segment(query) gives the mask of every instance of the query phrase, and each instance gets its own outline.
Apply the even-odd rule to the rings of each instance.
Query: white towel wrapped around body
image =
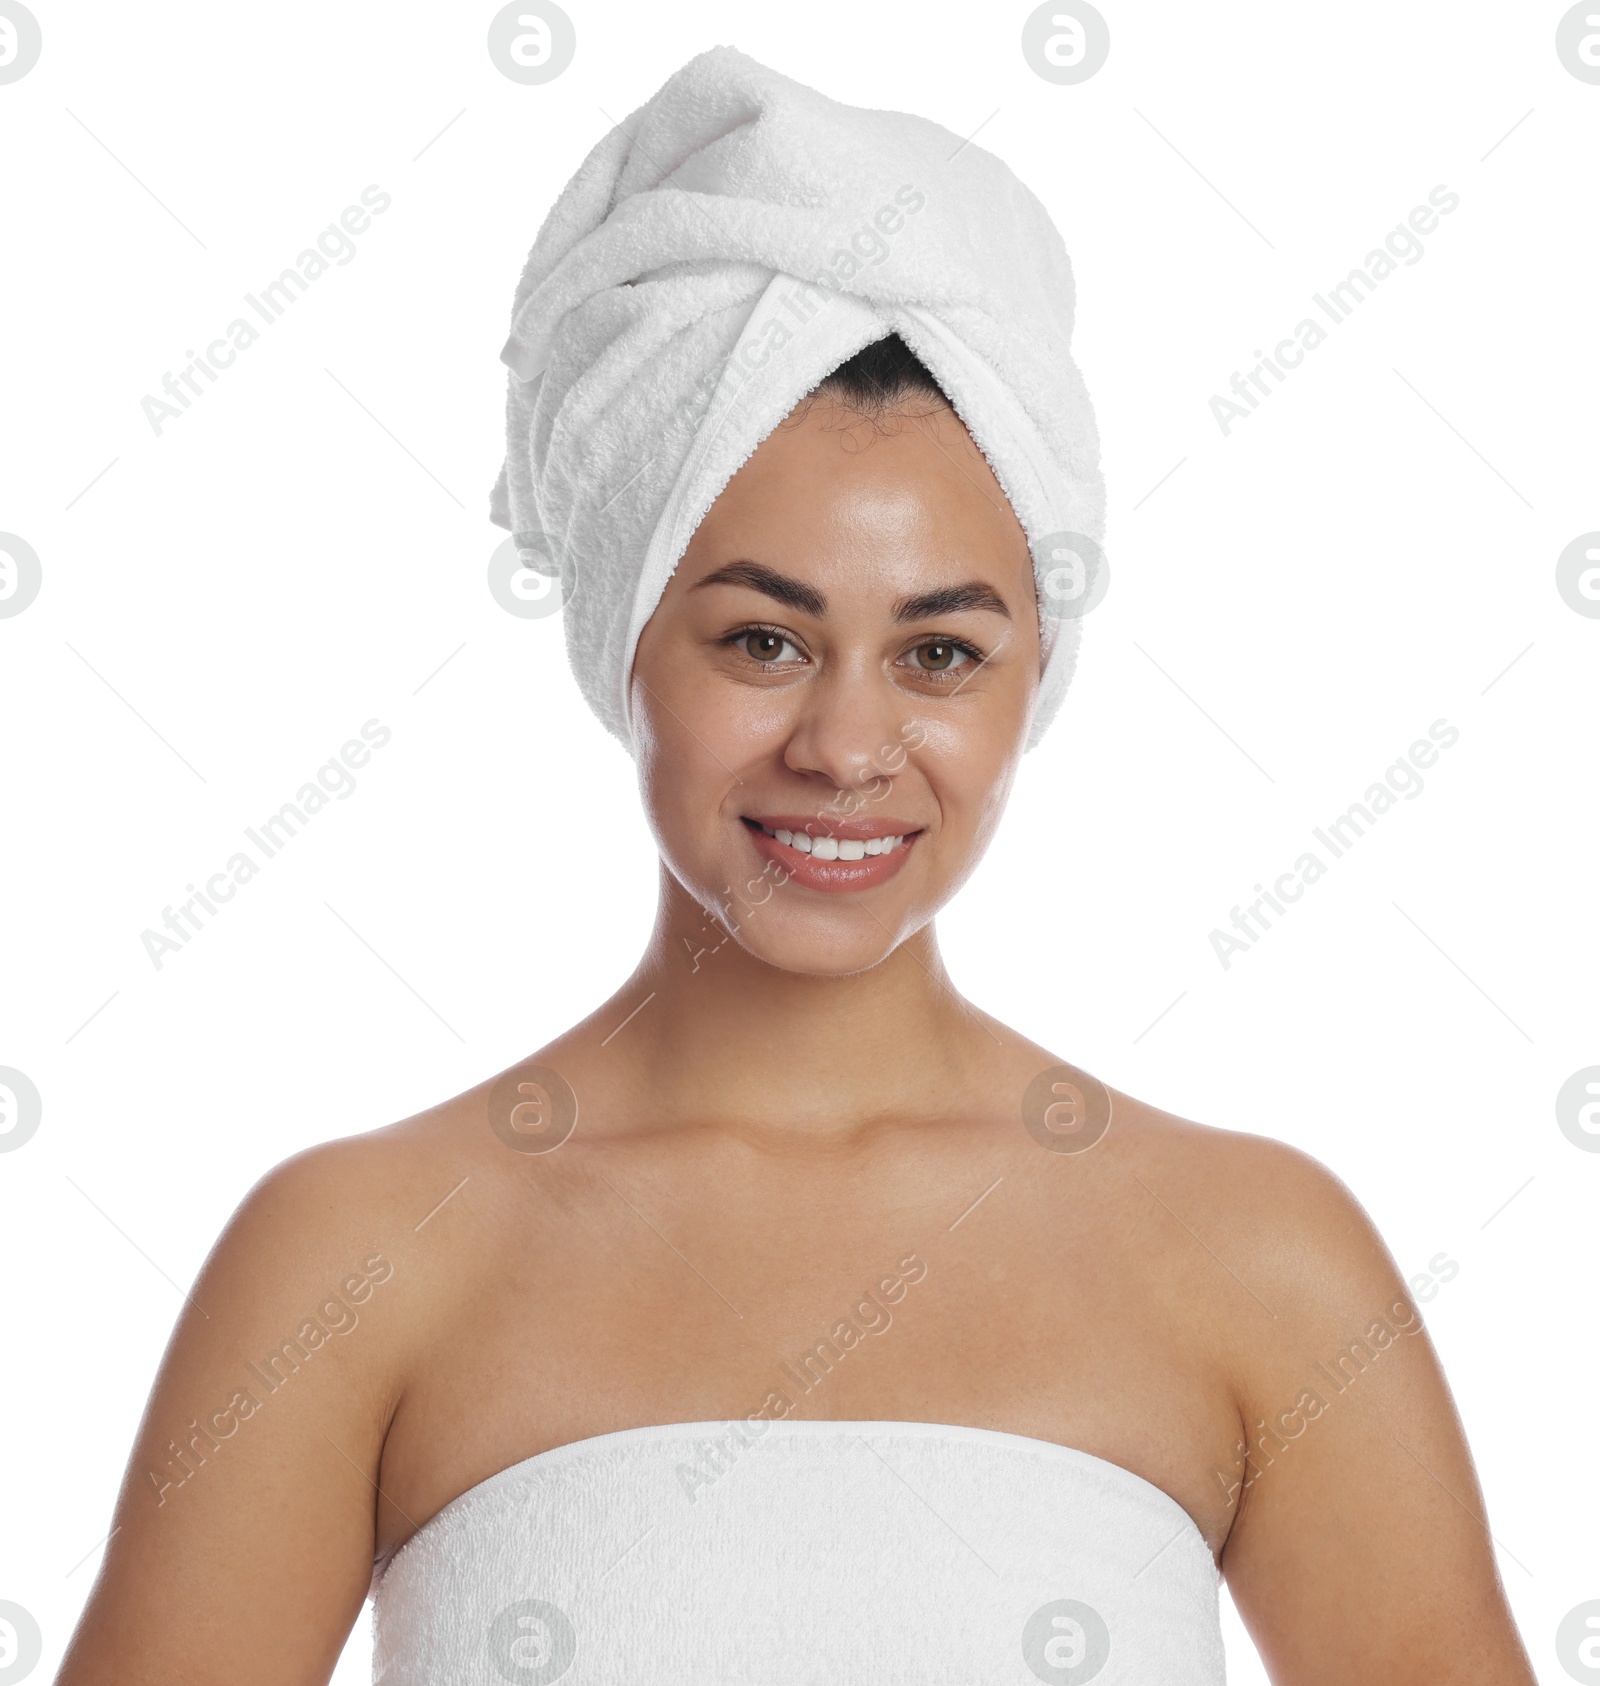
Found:
[[[1094,412],[1070,350],[1075,294],[1068,254],[1044,207],[998,158],[921,116],[844,106],[723,45],[695,56],[592,150],[550,210],[523,268],[502,360],[509,366],[506,461],[491,498],[491,519],[512,532],[528,566],[561,576],[568,650],[584,696],[604,724],[630,748],[629,684],[635,644],[697,526],[723,487],[772,429],[832,370],[870,342],[896,332],[934,374],[992,468],[1030,542],[1041,593],[1045,669],[1028,745],[1036,744],[1058,709],[1076,657],[1082,562],[1064,614],[1043,583],[1061,560],[1097,558],[1105,517]]]

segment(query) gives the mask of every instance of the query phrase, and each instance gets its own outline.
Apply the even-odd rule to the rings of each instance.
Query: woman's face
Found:
[[[720,915],[747,951],[785,970],[836,975],[872,966],[928,921],[972,871],[994,831],[1028,733],[1041,671],[1034,575],[1026,537],[986,460],[949,406],[886,418],[883,431],[820,395],[772,433],[737,472],[702,521],[637,646],[630,698],[644,800],[666,866],[700,906]]]

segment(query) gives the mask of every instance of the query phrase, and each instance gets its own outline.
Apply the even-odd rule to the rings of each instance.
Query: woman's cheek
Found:
[[[970,828],[974,836],[987,836],[997,825],[1015,775],[1025,737],[1025,723],[1007,722],[1003,725],[993,719],[938,720],[922,718],[923,741],[908,759],[927,781],[948,818]]]

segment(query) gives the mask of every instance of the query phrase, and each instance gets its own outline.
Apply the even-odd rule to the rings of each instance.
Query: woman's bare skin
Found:
[[[1292,1147],[1184,1121],[1117,1093],[1099,1140],[1030,1129],[1029,1084],[1071,1057],[1071,1028],[1043,1049],[961,999],[942,968],[930,919],[973,867],[998,820],[1029,722],[1040,654],[1027,545],[983,457],[948,410],[866,440],[823,403],[765,441],[705,519],[641,643],[634,672],[641,783],[663,858],[658,928],[637,970],[608,1003],[516,1068],[410,1120],[298,1154],[256,1185],[217,1244],[174,1334],[137,1441],[100,1578],[59,1678],[63,1686],[325,1682],[379,1567],[444,1505],[493,1473],[550,1448],[621,1428],[748,1417],[781,1395],[795,1417],[967,1424],[1055,1441],[1121,1464],[1176,1499],[1211,1545],[1275,1681],[1310,1686],[1355,1678],[1445,1686],[1534,1679],[1506,1608],[1467,1447],[1434,1354],[1394,1262],[1344,1185]],[[921,830],[897,877],[866,895],[787,895],[762,870],[744,816],[835,803],[844,791]],[[519,1076],[545,1085],[552,1070],[577,1098],[577,1125],[563,1141],[506,1127]],[[825,1345],[840,1319],[909,1255],[925,1269],[854,1347]],[[936,634],[983,650],[955,687],[903,664]],[[896,619],[907,597],[976,580],[999,602]],[[748,621],[780,628],[802,658],[766,665],[726,640]]]

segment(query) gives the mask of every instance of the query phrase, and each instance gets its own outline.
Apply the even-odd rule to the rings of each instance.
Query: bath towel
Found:
[[[1136,1473],[1075,1448],[1000,1431],[938,1423],[798,1418],[788,1393],[773,1393],[750,1418],[623,1428],[536,1454],[487,1477],[428,1518],[373,1578],[374,1686],[614,1686],[641,1678],[654,1686],[929,1686],[949,1682],[1089,1682],[1102,1686],[1225,1686],[1219,1571],[1197,1523],[1177,1501]]]

